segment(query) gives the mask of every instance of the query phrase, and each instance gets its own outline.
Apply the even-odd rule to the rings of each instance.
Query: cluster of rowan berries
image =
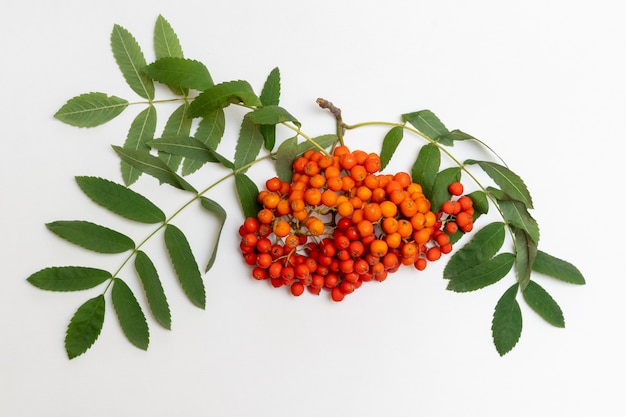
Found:
[[[240,246],[245,262],[252,267],[252,276],[258,280],[269,280],[274,287],[288,286],[292,295],[299,296],[307,289],[315,294],[328,289],[334,301],[340,301],[367,281],[383,281],[403,265],[425,270],[428,261],[435,261],[452,250],[450,235],[458,231],[467,232],[472,229],[473,200],[463,195],[463,186],[458,182],[450,183],[449,190],[453,198],[434,212],[420,185],[411,181],[409,173],[379,174],[381,163],[379,155],[358,150],[351,151],[345,146],[337,146],[331,154],[310,150],[294,161],[291,184],[274,176],[266,181],[264,190],[259,192],[258,201],[262,206],[256,217],[246,218],[239,230],[241,238]]]

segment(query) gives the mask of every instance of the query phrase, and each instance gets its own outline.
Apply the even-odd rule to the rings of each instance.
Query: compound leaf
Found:
[[[154,100],[154,85],[151,79],[143,73],[143,69],[146,65],[146,61],[139,45],[130,32],[121,26],[116,24],[111,34],[111,46],[114,57],[127,83],[135,93],[144,98],[150,100]]]
[[[114,281],[111,296],[112,301],[115,312],[121,327],[125,335],[130,342],[137,347],[143,350],[147,350],[149,343],[149,330],[145,316],[133,292],[123,280],[116,278]]]
[[[64,266],[62,267],[51,267],[43,269],[31,275],[27,280],[31,284],[40,289],[52,291],[78,291],[92,288],[113,277],[108,271],[94,268],[77,266]]]
[[[173,88],[187,88],[202,91],[214,85],[212,78],[206,66],[201,62],[194,60],[176,57],[163,57],[145,67],[144,70],[147,75],[154,80]]]
[[[69,100],[55,113],[54,117],[67,124],[79,127],[94,127],[105,123],[113,119],[121,113],[129,104],[128,100],[114,96],[108,96],[104,93],[98,92],[91,92],[74,97]]]
[[[232,104],[241,103],[247,106],[261,106],[260,100],[256,95],[248,82],[241,80],[233,81],[220,83],[210,87],[197,96],[189,106],[189,117],[193,118],[205,116],[218,108],[223,108]]]
[[[469,242],[453,254],[444,269],[443,276],[446,279],[451,279],[468,270],[490,259],[499,251],[503,244],[505,237],[505,224],[501,222],[494,222],[477,231]]]
[[[163,327],[169,330],[171,327],[171,317],[169,305],[156,269],[148,256],[143,251],[138,251],[135,258],[134,267],[142,283],[151,312],[158,323]]]
[[[538,249],[532,268],[536,272],[558,279],[565,282],[580,285],[585,285],[585,280],[582,274],[573,264],[548,254]]]
[[[256,217],[261,207],[257,199],[259,191],[256,185],[249,177],[242,173],[235,174],[235,182],[237,194],[245,217]]]
[[[46,224],[47,228],[58,236],[70,242],[90,250],[101,253],[120,253],[134,249],[135,245],[133,241],[128,237],[116,231],[100,225],[85,221],[57,221]]]
[[[467,160],[464,164],[478,164],[483,171],[500,187],[502,191],[513,199],[521,202],[529,209],[533,208],[532,199],[528,190],[522,179],[515,173],[508,168],[499,164],[493,162],[473,160]]]
[[[145,143],[153,138],[156,128],[157,119],[156,115],[156,111],[153,105],[149,105],[146,109],[139,113],[132,122],[123,147],[130,149],[149,151],[149,147]],[[140,176],[142,172],[123,161],[120,161],[121,166],[121,171],[124,182],[127,186],[133,184]]]
[[[146,152],[129,149],[125,149],[117,146],[112,146],[115,151],[121,159],[143,172],[156,178],[162,183],[167,183],[179,189],[190,191],[195,193],[196,191],[192,186],[168,167],[166,163],[159,158]]]
[[[205,272],[208,272],[214,264],[217,254],[221,233],[225,223],[227,216],[225,209],[215,201],[203,196],[200,198],[201,206],[207,210],[212,213],[218,218],[219,224],[216,236],[215,246],[214,247],[209,260],[205,269]]]
[[[429,110],[421,110],[421,111],[405,114],[402,115],[402,121],[410,123],[412,125],[424,135],[431,139],[436,140],[440,137],[449,133],[448,129],[444,125],[436,115]]]
[[[261,149],[264,143],[264,139],[259,129],[259,125],[255,124],[246,114],[242,121],[236,146],[234,158],[234,167],[242,172],[248,171],[246,165],[255,160]]]
[[[113,212],[130,220],[148,224],[153,224],[165,221],[165,213],[144,196],[124,186],[108,180],[96,177],[84,176],[77,176],[75,179],[82,191],[93,201],[103,207]]]
[[[395,126],[388,131],[383,140],[381,150],[380,156],[381,166],[381,171],[387,166],[400,143],[403,137],[404,131],[402,126]]]
[[[517,282],[507,290],[498,301],[494,311],[492,322],[492,336],[497,351],[502,356],[509,352],[518,342],[522,331],[522,315],[520,307],[516,299],[518,288]]]
[[[187,239],[181,230],[172,224],[168,224],[165,229],[164,238],[168,253],[184,292],[190,301],[196,306],[203,309],[205,308],[206,300],[205,288],[198,266]]]
[[[99,336],[103,325],[105,313],[105,299],[103,293],[87,301],[79,307],[71,319],[67,329],[65,340],[65,348],[69,358],[72,359],[86,352],[95,342]]]
[[[437,173],[438,175],[441,159],[441,152],[437,146],[429,143],[421,147],[416,160],[412,167],[411,173],[413,182],[415,182],[422,185],[424,195],[430,199],[432,196],[433,187]]]
[[[565,327],[565,320],[561,309],[554,299],[547,293],[547,291],[534,281],[529,280],[526,287],[522,292],[523,297],[529,306],[537,313],[549,323],[556,327],[563,328]]]
[[[448,284],[447,289],[456,292],[465,292],[474,291],[496,283],[509,273],[514,263],[516,257],[511,253],[502,253],[486,261],[460,273],[451,279]]]

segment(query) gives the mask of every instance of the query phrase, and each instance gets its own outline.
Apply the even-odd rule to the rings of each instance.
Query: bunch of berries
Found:
[[[457,182],[450,184],[449,191],[453,198],[434,212],[420,185],[411,181],[409,173],[379,174],[381,163],[379,155],[358,150],[351,151],[345,146],[337,146],[331,155],[320,151],[309,150],[294,161],[292,181],[288,183],[276,177],[266,180],[265,189],[259,192],[258,200],[262,207],[256,217],[247,218],[239,230],[241,238],[240,246],[245,262],[252,267],[252,276],[258,280],[269,280],[274,287],[288,286],[292,295],[299,296],[306,290],[315,294],[328,289],[334,302],[342,300],[365,282],[382,281],[402,266],[412,266],[418,270],[425,270],[428,261],[435,261],[452,250],[451,234],[473,230],[473,200],[463,195],[463,185]]]

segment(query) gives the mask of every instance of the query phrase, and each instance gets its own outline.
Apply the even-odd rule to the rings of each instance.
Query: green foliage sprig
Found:
[[[337,131],[314,138],[302,131],[300,121],[279,105],[281,87],[279,70],[275,68],[269,74],[259,95],[247,81],[237,80],[215,83],[206,65],[196,60],[185,58],[178,37],[169,23],[159,15],[154,30],[155,61],[148,64],[140,46],[129,31],[115,24],[110,38],[113,55],[129,87],[143,100],[135,102],[100,92],[82,94],[70,99],[55,115],[58,120],[77,127],[95,127],[111,121],[131,106],[144,106],[132,122],[122,145],[112,145],[120,160],[121,184],[98,177],[77,176],[76,181],[82,192],[95,203],[131,221],[154,225],[154,229],[141,240],[134,240],[121,232],[84,220],[60,220],[47,224],[47,228],[59,237],[91,251],[109,254],[126,254],[118,268],[112,272],[85,266],[58,266],[45,268],[31,275],[27,281],[41,289],[53,291],[79,291],[100,288],[100,292],[82,304],[70,319],[64,345],[70,359],[86,352],[99,337],[109,298],[125,336],[139,349],[148,349],[150,332],[145,309],[120,274],[131,262],[143,289],[152,318],[165,329],[171,329],[170,307],[157,270],[149,255],[142,250],[144,243],[161,235],[183,292],[193,305],[205,309],[206,295],[201,271],[187,237],[174,223],[177,215],[193,204],[198,204],[219,221],[215,231],[216,242],[204,271],[208,272],[214,264],[227,212],[218,202],[206,197],[215,186],[227,180],[233,180],[244,217],[255,216],[259,209],[257,184],[247,174],[248,169],[261,161],[273,161],[278,178],[288,181],[292,174],[292,161],[310,149],[326,152],[344,141],[344,132],[372,125],[388,126],[389,130],[382,140],[380,155],[382,168],[387,166],[407,133],[425,140],[410,171],[412,180],[420,184],[433,207],[439,207],[451,197],[447,187],[452,182],[468,176],[478,188],[470,194],[475,208],[474,221],[494,206],[501,219],[478,229],[468,242],[451,256],[442,273],[450,292],[471,292],[496,283],[513,271],[516,279],[497,301],[492,320],[493,341],[499,354],[504,355],[518,343],[522,329],[522,318],[518,295],[549,324],[564,328],[564,316],[558,304],[532,277],[536,274],[550,276],[572,284],[585,284],[583,276],[575,266],[539,250],[539,227],[529,211],[533,209],[532,198],[523,180],[496,156],[495,161],[457,159],[449,149],[458,141],[473,141],[491,151],[483,142],[460,130],[449,130],[432,111],[424,110],[403,114],[400,122],[368,122],[351,125],[344,124],[339,109],[325,100],[318,100],[319,106],[331,110],[337,121]],[[190,194],[189,201],[168,216],[147,198],[128,188],[144,174]],[[233,155],[228,157],[217,152],[225,132],[226,110],[231,104],[247,110],[241,121]],[[204,187],[195,187],[184,178],[207,164],[216,164],[228,169],[223,177]],[[156,135],[158,105],[172,102],[181,104],[169,115],[161,135]],[[155,100],[155,83],[166,85],[174,97]],[[475,175],[476,168],[485,173],[494,183],[484,185]],[[277,136],[277,124],[293,133],[284,139]],[[503,250],[508,231],[512,245],[511,252]],[[442,168],[443,157],[452,161],[453,167]],[[455,242],[462,237],[459,233],[450,237]]]

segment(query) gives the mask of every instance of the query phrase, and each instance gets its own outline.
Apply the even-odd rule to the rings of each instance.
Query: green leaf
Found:
[[[214,85],[212,78],[206,66],[201,62],[189,59],[174,57],[163,57],[145,67],[144,70],[147,75],[154,80],[173,88],[187,88],[202,91]]]
[[[154,46],[156,59],[168,57],[184,58],[183,50],[180,44],[179,39],[169,22],[159,15],[155,24],[154,35]],[[188,92],[186,88],[170,88],[176,94],[186,96]]]
[[[284,140],[280,145],[276,151],[275,162],[277,176],[282,181],[291,182],[293,172],[292,167],[294,161],[298,153],[298,149],[297,136]]]
[[[434,182],[439,170],[441,158],[441,153],[438,147],[433,144],[425,144],[420,150],[411,172],[413,181],[421,185],[425,196],[430,199],[432,196]]]
[[[147,350],[149,343],[149,331],[145,316],[137,300],[132,291],[123,280],[115,278],[111,293],[111,299],[119,322],[125,335],[130,342],[137,347],[143,350]]]
[[[167,136],[148,142],[149,146],[162,152],[191,159],[202,163],[213,162],[221,162],[216,155],[216,152],[208,148],[201,142],[193,137],[185,136]]]
[[[163,327],[167,329],[171,329],[171,317],[169,305],[160,280],[157,271],[149,257],[143,251],[137,251],[134,264],[136,270],[142,283],[150,309],[157,322]]]
[[[161,15],[159,15],[156,20],[154,34],[154,43],[155,55],[157,59],[165,57],[172,57],[183,58],[184,54],[177,35],[168,21]]]
[[[246,115],[242,121],[235,150],[234,161],[235,168],[243,172],[247,171],[247,165],[255,160],[259,153],[264,143],[264,139],[260,132],[258,124],[256,124]]]
[[[512,350],[519,340],[522,330],[522,315],[520,307],[516,299],[518,288],[517,282],[507,290],[498,301],[494,311],[492,323],[492,336],[497,351],[502,356]]]
[[[474,219],[476,219],[479,215],[483,214],[487,214],[489,210],[489,201],[485,193],[485,192],[477,190],[466,195],[471,198],[473,202],[473,207],[475,211]]]
[[[478,164],[483,171],[500,187],[502,191],[512,198],[523,203],[529,209],[533,208],[532,198],[526,186],[520,177],[508,168],[493,162],[472,160],[467,160],[464,164]]]
[[[113,146],[113,148],[120,158],[124,161],[143,172],[156,178],[162,183],[167,183],[179,189],[193,192],[197,192],[193,187],[169,168],[166,163],[157,157],[146,152],[134,150]]]
[[[554,299],[540,285],[530,279],[526,287],[522,292],[523,297],[529,306],[537,313],[549,323],[556,327],[563,328],[565,327],[564,317],[561,309]]]
[[[499,204],[498,204],[506,221],[514,226],[523,230],[528,234],[535,244],[539,243],[540,234],[538,225],[535,219],[530,214],[524,204],[518,201],[498,200]]]
[[[189,111],[188,116],[192,118],[203,117],[218,108],[223,108],[233,104],[241,103],[247,106],[261,106],[260,100],[256,95],[248,82],[242,80],[238,80],[217,84],[207,89],[195,98],[189,107]]]
[[[213,265],[216,259],[220,237],[223,228],[226,220],[227,214],[223,207],[215,201],[203,196],[200,198],[201,206],[207,210],[212,213],[218,218],[219,224],[218,229],[216,235],[216,242],[206,267],[205,272],[209,271]]]
[[[438,139],[438,142],[444,145],[449,146],[453,146],[454,142],[457,141],[471,140],[475,140],[475,138],[468,134],[457,129],[455,129],[446,134],[445,134]]]
[[[293,122],[296,126],[300,127],[301,125],[294,116],[293,116],[282,107],[275,105],[270,105],[261,107],[247,114],[247,115],[253,123],[261,125],[274,125],[287,122]]]
[[[92,288],[113,277],[109,272],[99,269],[87,267],[73,266],[64,266],[62,267],[51,267],[43,269],[31,275],[27,281],[36,287],[44,290],[55,291],[78,291]]]
[[[515,258],[515,268],[518,281],[520,285],[520,289],[524,291],[530,279],[532,269],[532,265],[536,256],[537,250],[537,243],[533,241],[526,231],[514,227],[512,228],[514,235],[515,247],[516,251]]]
[[[276,106],[279,104],[280,94],[280,74],[278,68],[274,68],[270,73],[265,83],[259,98],[263,106]],[[264,145],[267,150],[273,150],[276,142],[276,128],[275,124],[261,124],[260,131],[264,139]]]
[[[223,108],[218,108],[204,117],[202,119],[198,124],[194,137],[199,140],[210,149],[216,150],[225,132],[225,116]],[[188,175],[198,170],[204,163],[187,159],[183,161],[182,175]],[[228,164],[221,162],[228,167],[233,166],[233,163]]]
[[[103,207],[117,214],[130,220],[148,224],[153,224],[165,221],[165,214],[155,205],[145,197],[130,189],[114,182],[102,178],[85,176],[77,176],[75,179],[82,191],[93,201]]]
[[[312,138],[312,141],[318,145],[323,149],[327,149],[339,141],[337,134],[326,134]],[[310,142],[311,141],[306,140],[298,145],[298,150],[297,155],[301,155],[305,153],[308,149],[319,149]]]
[[[441,136],[448,134],[448,130],[439,119],[438,117],[429,110],[423,110],[421,111],[415,112],[402,115],[402,121],[410,123],[412,125],[423,134],[429,138],[435,140]]]
[[[448,191],[449,185],[453,182],[461,181],[461,171],[460,167],[450,167],[438,172],[433,183],[430,199],[433,211],[439,210],[442,206],[444,202],[450,200],[451,196],[450,192]]]
[[[203,309],[205,308],[206,300],[205,288],[197,263],[187,240],[182,231],[172,224],[168,224],[165,229],[164,238],[168,253],[184,292],[190,301],[196,306]]]
[[[129,104],[128,100],[114,96],[107,96],[106,94],[98,92],[91,92],[74,97],[69,100],[55,113],[54,117],[67,124],[79,127],[94,127],[105,123],[113,119],[121,113]]]
[[[381,164],[381,171],[387,166],[401,141],[403,137],[404,131],[403,126],[395,126],[388,131],[383,140],[380,156]]]
[[[262,208],[257,199],[259,191],[256,185],[249,177],[242,173],[235,174],[235,182],[237,194],[245,217],[256,217],[258,212]]]
[[[131,124],[126,140],[123,147],[129,149],[149,151],[149,147],[145,143],[154,138],[157,120],[155,106],[149,105],[145,110],[138,114]],[[141,172],[125,162],[121,160],[121,171],[124,182],[127,186],[133,184],[140,176]]]
[[[105,302],[104,295],[102,294],[87,301],[79,307],[71,319],[67,329],[65,340],[65,348],[69,358],[72,359],[86,352],[95,342],[99,336],[103,325],[105,312]]]
[[[449,281],[447,289],[456,292],[466,292],[478,290],[495,283],[507,275],[513,266],[516,257],[511,253],[502,253],[490,259],[458,274]]]
[[[279,68],[276,67],[271,71],[266,80],[263,87],[260,97],[260,101],[263,106],[277,105],[279,104],[281,84],[280,86],[280,73]]]
[[[150,100],[154,100],[154,84],[142,71],[146,65],[146,61],[139,45],[131,33],[116,23],[111,34],[111,46],[114,57],[127,83],[135,93],[144,98]]]
[[[178,107],[170,116],[163,130],[162,137],[177,136],[190,136],[192,121],[191,119],[187,117],[188,105],[189,104],[185,103]],[[165,162],[172,172],[176,172],[182,159],[180,156],[163,152],[159,152],[159,158]]]
[[[112,254],[119,253],[134,249],[135,245],[133,241],[128,237],[118,232],[100,225],[85,221],[57,221],[46,224],[47,228],[58,236],[70,242],[95,252]]]
[[[580,285],[585,285],[585,279],[581,273],[573,264],[548,254],[538,249],[532,268],[536,272],[558,279],[565,282]]]
[[[454,278],[477,265],[481,264],[490,259],[500,250],[504,242],[505,236],[505,224],[501,222],[494,222],[477,231],[470,241],[465,245],[454,253],[444,268],[443,276],[446,280]]]

